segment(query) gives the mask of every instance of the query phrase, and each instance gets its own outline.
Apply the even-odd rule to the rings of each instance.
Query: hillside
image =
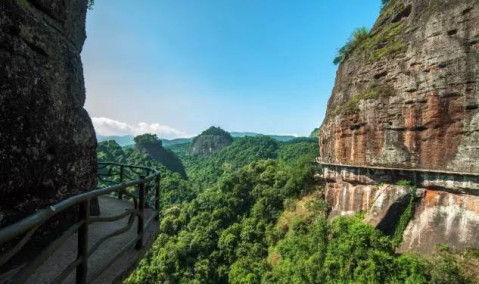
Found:
[[[179,199],[163,200],[160,235],[152,248],[126,283],[312,283],[432,283],[466,283],[474,274],[460,268],[459,263],[468,268],[476,262],[475,251],[462,256],[446,249],[429,259],[395,253],[397,239],[386,235],[362,221],[362,216],[351,218],[340,217],[331,222],[327,218],[330,208],[324,197],[322,186],[314,177],[315,169],[310,165],[318,151],[317,140],[305,138],[279,143],[268,136],[238,138],[230,145],[208,157],[201,157],[184,155],[188,144],[176,148],[179,157],[185,157],[184,163],[190,180],[186,184],[172,178],[161,186],[170,196],[180,184],[184,200]],[[459,282],[447,282],[454,278]]]

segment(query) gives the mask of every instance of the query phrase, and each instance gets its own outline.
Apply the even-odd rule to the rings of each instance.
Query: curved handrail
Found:
[[[100,188],[87,192],[72,196],[51,206],[39,210],[35,213],[11,225],[0,230],[0,245],[3,245],[23,235],[26,235],[18,241],[16,245],[0,257],[0,267],[7,263],[28,243],[35,231],[53,217],[63,211],[72,207],[80,205],[80,211],[79,222],[67,229],[70,233],[64,234],[49,245],[44,251],[51,252],[62,244],[73,233],[78,231],[78,256],[76,260],[69,265],[62,275],[68,275],[68,270],[77,268],[77,283],[85,283],[87,274],[87,263],[90,252],[84,248],[85,243],[81,243],[88,239],[88,229],[85,228],[91,223],[98,222],[109,222],[119,220],[116,217],[125,217],[129,216],[129,223],[131,228],[131,221],[134,216],[138,217],[138,232],[136,247],[137,249],[142,248],[144,223],[143,209],[147,203],[146,198],[147,188],[150,182],[156,182],[155,191],[154,203],[155,212],[154,217],[158,218],[159,200],[159,192],[160,172],[153,168],[117,163],[101,162],[97,164],[99,171],[106,169],[110,166],[109,173],[113,172],[111,167],[118,167],[119,171],[114,174],[107,176],[118,176],[119,181],[107,181],[116,184],[111,186]],[[133,200],[134,209],[129,212],[131,214],[123,214],[109,218],[90,218],[89,205],[91,200],[112,193],[118,193],[118,198],[122,199],[124,194]],[[50,255],[47,253],[41,253],[38,257],[22,268],[14,277],[14,279],[25,279],[39,267],[46,259]],[[140,176],[136,179],[127,181],[123,181],[127,170]],[[123,233],[123,229],[114,234],[103,239],[101,243],[93,245],[95,249],[101,245],[107,238]],[[135,195],[126,190],[132,187],[138,187],[138,201]],[[99,179],[100,181],[105,182],[105,180]],[[83,249],[86,253],[82,254]],[[99,172],[99,176],[103,176]]]

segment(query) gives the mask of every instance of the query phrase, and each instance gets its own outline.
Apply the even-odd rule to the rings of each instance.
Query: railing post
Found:
[[[140,250],[143,246],[143,241],[144,235],[143,237],[144,229],[144,215],[145,195],[145,176],[140,176],[139,193],[139,213],[137,230],[137,234],[139,237],[135,247],[136,250]]]
[[[124,178],[124,166],[122,165],[120,165],[120,183],[122,183]],[[123,199],[123,194],[120,190],[118,193],[118,197],[120,200]]]
[[[79,213],[79,220],[85,222],[81,226],[78,231],[78,250],[77,259],[82,259],[76,270],[76,283],[81,284],[86,283],[88,271],[88,229],[90,214],[90,201],[88,200],[81,203]]]
[[[156,215],[155,220],[159,220],[159,213],[160,205],[159,206],[160,199],[159,201],[160,195],[160,184],[161,178],[159,173],[156,178],[155,193],[155,213]]]

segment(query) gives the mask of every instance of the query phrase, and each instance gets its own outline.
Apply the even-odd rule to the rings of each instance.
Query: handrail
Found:
[[[86,283],[88,274],[88,256],[106,240],[129,230],[133,222],[135,215],[138,219],[136,243],[135,247],[137,250],[143,248],[143,233],[145,225],[144,218],[144,208],[148,201],[146,197],[148,191],[149,183],[153,182],[155,191],[153,208],[155,208],[154,219],[158,221],[159,201],[159,192],[160,172],[152,168],[117,163],[99,162],[98,167],[98,176],[105,177],[101,170],[108,170],[108,177],[119,178],[115,180],[98,179],[102,183],[116,183],[115,185],[102,188],[72,196],[46,208],[39,210],[35,213],[11,225],[0,230],[0,246],[24,235],[13,248],[0,256],[0,268],[11,260],[31,239],[36,230],[57,214],[67,209],[80,206],[79,221],[69,228],[46,248],[34,259],[25,265],[10,279],[15,282],[23,282],[47,259],[50,254],[66,241],[73,233],[78,232],[78,254],[76,259],[61,273],[60,278],[68,276],[70,270],[77,269],[76,278],[76,283]],[[117,192],[118,199],[123,199],[124,195],[132,199],[135,208],[119,215],[110,217],[90,217],[90,201],[101,196]],[[106,236],[88,250],[88,225],[95,222],[111,222],[129,216],[129,225]],[[136,180],[124,181],[125,176],[130,174],[140,175]],[[138,187],[138,201],[136,196],[126,190],[132,187]],[[120,168],[115,172],[112,168]]]

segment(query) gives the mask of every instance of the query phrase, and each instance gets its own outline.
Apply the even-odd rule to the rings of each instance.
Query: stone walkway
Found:
[[[129,244],[136,237],[137,223],[137,218],[135,218],[135,222],[129,230],[122,234],[111,238],[107,240],[89,257],[88,270],[88,282],[95,283],[118,283],[130,273],[136,266],[143,255],[155,239],[158,232],[158,222],[154,221],[145,229],[144,244],[144,248],[138,252],[131,245],[121,258],[117,260],[95,279],[90,279],[95,275],[120,252],[120,250]],[[77,252],[77,234],[74,234],[51,256],[47,259],[43,265],[30,277],[26,283],[51,283],[71,262],[75,260]],[[101,238],[125,226],[128,221],[128,217],[114,222],[102,222],[94,223],[89,226],[89,248],[93,245]],[[122,213],[127,209],[133,207],[132,203],[114,198],[105,196],[99,198],[101,216],[113,216]],[[63,283],[75,283],[75,270],[66,279]],[[145,209],[145,223],[155,212],[151,209]],[[0,284],[5,278],[6,275],[0,276]],[[17,271],[11,271],[7,274],[12,274]]]

